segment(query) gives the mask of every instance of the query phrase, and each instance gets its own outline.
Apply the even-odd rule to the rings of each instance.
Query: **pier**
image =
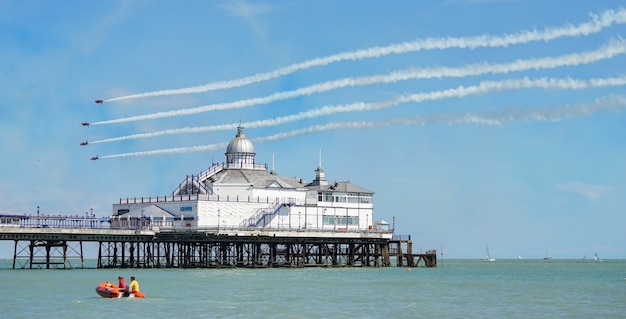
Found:
[[[389,239],[381,231],[322,231],[265,229],[257,230],[232,228],[228,229],[169,229],[165,230],[135,229],[118,229],[87,227],[82,226],[76,227],[14,227],[0,226],[0,240],[14,240],[13,269],[66,269],[85,268],[83,242],[97,243],[97,268],[211,268],[324,267],[436,267],[436,251],[429,251],[425,254],[412,253],[412,243],[409,236],[393,236]],[[89,221],[90,225],[98,224]]]
[[[83,215],[40,214],[40,206],[34,215],[0,215],[0,240],[14,240],[13,268],[84,268],[84,242],[97,243],[97,268],[218,268],[241,267],[254,268],[277,267],[437,267],[436,253],[433,249],[423,254],[413,253],[411,237],[394,234],[395,218],[392,226],[384,220],[374,220],[374,192],[349,180],[329,182],[321,162],[321,150],[314,177],[310,182],[302,178],[279,175],[275,169],[255,162],[256,153],[240,122],[236,134],[226,148],[225,161],[221,163],[213,162],[208,168],[195,175],[187,175],[169,195],[125,198],[113,204],[110,217],[97,219],[92,211]]]

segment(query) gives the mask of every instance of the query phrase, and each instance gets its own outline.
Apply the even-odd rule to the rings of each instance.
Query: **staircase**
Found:
[[[197,189],[197,194],[212,194],[211,190],[206,186],[205,181],[210,177],[218,173],[224,169],[224,164],[214,164],[213,166],[197,175],[188,176],[179,184],[178,188],[173,191],[172,196],[196,194],[195,193],[193,188]]]
[[[295,205],[295,198],[287,198],[285,199],[276,199],[269,207],[265,208],[261,208],[256,211],[251,217],[244,220],[240,223],[240,227],[245,228],[258,227],[260,222],[265,219],[266,216],[272,216],[277,214],[282,207],[291,206]],[[264,223],[261,227],[265,227]]]

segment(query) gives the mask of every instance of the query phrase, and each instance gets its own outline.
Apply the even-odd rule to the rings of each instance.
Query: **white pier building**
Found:
[[[219,233],[220,229],[225,230],[256,230],[277,232],[297,230],[301,232],[313,233],[344,232],[348,233],[378,231],[391,235],[386,222],[373,222],[373,192],[348,181],[329,183],[321,164],[315,169],[315,178],[310,182],[297,178],[280,176],[266,165],[255,164],[255,152],[253,144],[244,134],[241,124],[237,129],[237,134],[230,142],[225,152],[226,163],[213,163],[210,168],[196,175],[188,176],[173,190],[172,194],[165,196],[120,199],[119,203],[113,204],[113,213],[111,217],[111,228],[126,229],[148,229],[158,230],[187,228],[192,229],[212,229]]]

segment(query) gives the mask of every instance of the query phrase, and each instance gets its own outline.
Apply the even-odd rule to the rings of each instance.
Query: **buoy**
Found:
[[[407,269],[407,272],[411,272],[411,268],[409,266]]]

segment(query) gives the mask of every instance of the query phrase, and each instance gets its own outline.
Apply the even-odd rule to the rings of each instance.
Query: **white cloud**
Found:
[[[597,199],[604,193],[610,189],[609,187],[589,184],[584,183],[580,182],[568,182],[570,183],[559,184],[555,185],[555,188],[565,191],[576,193],[583,196],[587,197],[589,199]]]

